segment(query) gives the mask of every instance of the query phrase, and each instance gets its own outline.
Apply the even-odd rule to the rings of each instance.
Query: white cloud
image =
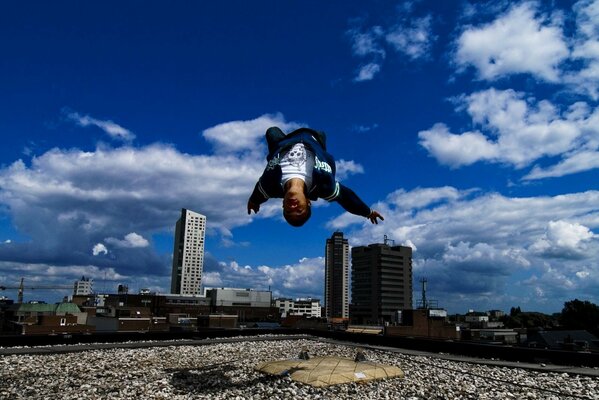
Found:
[[[265,289],[270,287],[275,296],[289,296],[293,294],[297,297],[318,297],[322,296],[324,273],[324,257],[303,258],[294,264],[275,266],[268,266],[264,265],[253,267],[248,265],[242,266],[235,262],[226,263],[222,262],[218,263],[218,271],[204,272],[203,279],[208,272],[209,276],[205,286],[218,286],[244,288]]]
[[[361,174],[365,172],[363,166],[351,160],[347,161],[342,159],[336,161],[336,176],[338,180],[342,180],[346,178],[352,174]]]
[[[569,51],[559,25],[562,21],[558,18],[552,19],[548,16],[539,14],[537,9],[538,3],[534,2],[524,2],[513,6],[505,13],[492,22],[481,27],[469,27],[457,38],[455,61],[462,69],[472,65],[476,68],[481,79],[492,80],[515,73],[530,73],[541,79],[552,82],[556,82],[560,79],[559,66],[569,55]]]
[[[141,248],[149,246],[149,241],[142,236],[134,232],[132,232],[126,235],[123,240],[110,237],[105,239],[106,242],[115,246],[125,248]]]
[[[277,126],[287,133],[301,126],[296,123],[286,123],[282,114],[265,114],[255,119],[246,121],[234,121],[223,123],[207,129],[203,131],[203,137],[214,145],[215,151],[220,154],[247,151],[253,151],[263,155],[265,143],[264,136],[267,129],[273,126]]]
[[[207,287],[223,287],[225,286],[219,272],[204,272],[202,275],[202,286]]]
[[[372,80],[376,74],[380,72],[381,68],[381,64],[376,62],[372,62],[365,65],[361,66],[354,80],[354,81],[359,82]]]
[[[562,282],[566,280],[576,289],[593,290],[599,282],[599,266],[593,260],[599,259],[599,241],[595,232],[599,227],[599,191],[592,191],[554,196],[513,198],[494,193],[483,193],[478,190],[461,190],[451,187],[417,188],[411,191],[399,190],[391,194],[382,202],[375,206],[386,216],[383,226],[360,223],[345,213],[329,222],[328,228],[343,230],[353,246],[382,242],[385,234],[397,244],[409,244],[418,251],[414,253],[414,277],[425,275],[429,280],[429,288],[448,308],[457,303],[462,307],[466,298],[476,302],[478,295],[486,305],[484,298],[491,296],[496,307],[502,301],[522,300],[519,290],[532,284],[521,277],[532,274],[537,275],[544,281],[549,279],[548,268],[559,269]],[[553,307],[558,307],[571,296],[572,291],[561,293],[550,284],[546,290]],[[584,282],[579,279],[580,271],[598,277],[597,281]]]
[[[589,228],[579,223],[573,223],[562,220],[557,221],[549,221],[547,225],[546,231],[541,238],[531,245],[530,250],[534,252],[550,256],[561,257],[584,256],[589,241],[597,237]]]
[[[102,254],[106,255],[107,253],[108,255],[108,250],[105,245],[101,243],[96,243],[98,244],[95,244],[92,250],[92,254],[95,256]]]
[[[389,50],[406,57],[411,61],[430,58],[430,49],[436,38],[432,33],[432,19],[430,15],[419,17],[414,16],[412,7],[398,7],[399,13],[394,23],[388,26],[377,25],[365,28],[352,28],[347,32],[352,42],[352,54],[368,61],[360,66],[353,82],[360,82],[372,80],[381,71],[383,63]]]
[[[546,168],[535,166],[528,174],[523,177],[523,180],[533,180],[554,177],[559,177],[585,171],[599,168],[599,151],[581,151],[566,156],[561,162]]]
[[[541,158],[560,156],[564,159],[554,166],[542,168],[537,166],[525,179],[537,179],[549,176],[559,176],[598,167],[593,155],[599,148],[599,109],[592,110],[586,103],[579,102],[562,111],[554,104],[546,100],[537,101],[510,89],[501,91],[492,88],[457,98],[458,110],[466,110],[475,125],[480,126],[481,131],[470,131],[457,134],[451,133],[446,125],[437,122],[431,129],[419,132],[420,144],[441,163],[455,168],[481,161],[502,163],[512,165],[517,168],[522,168]]]
[[[489,140],[481,132],[467,132],[460,134],[454,134],[450,132],[447,126],[441,123],[437,123],[431,129],[420,131],[418,135],[421,145],[434,157],[442,164],[457,167],[468,165],[484,160],[490,161],[496,159],[498,152],[497,145]]]
[[[408,211],[421,209],[436,204],[443,202],[449,202],[458,200],[468,192],[462,193],[455,188],[448,186],[438,188],[417,188],[408,192],[403,189],[400,189],[387,196],[387,202],[398,209],[403,209]]]
[[[372,130],[378,128],[378,124],[374,123],[376,124],[368,125],[354,125],[351,130],[362,133],[371,131]]]
[[[352,46],[353,54],[357,56],[362,56],[375,55],[381,58],[385,58],[386,53],[379,40],[384,36],[383,28],[379,26],[374,26],[364,33],[354,29],[348,32],[352,40]]]
[[[79,125],[84,127],[91,126],[95,126],[101,129],[111,137],[125,142],[130,142],[136,137],[133,133],[127,129],[117,124],[110,120],[101,120],[93,118],[88,115],[81,115],[76,112],[71,112],[67,114],[67,118],[68,118],[74,121]]]
[[[266,128],[276,124],[288,132],[299,124],[285,121],[282,115],[271,117],[266,115],[249,121],[234,121],[205,130],[205,137],[215,145],[216,153],[200,155],[186,154],[167,144],[153,144],[141,147],[124,146],[116,148],[101,147],[92,151],[53,149],[32,158],[30,165],[21,160],[0,169],[0,202],[10,213],[10,218],[29,241],[0,245],[0,258],[36,263],[47,263],[51,261],[57,265],[78,265],[95,264],[101,267],[115,267],[120,273],[165,276],[169,272],[170,257],[159,253],[151,246],[150,239],[153,235],[171,232],[182,207],[207,215],[208,231],[224,237],[224,243],[232,243],[232,229],[251,223],[253,218],[281,218],[280,201],[273,200],[264,204],[256,217],[247,215],[247,200],[264,168],[265,146],[261,145]],[[342,160],[339,165],[341,175],[362,172],[362,167],[353,161]]]
[[[499,14],[491,23],[475,26],[466,26],[455,43],[454,61],[461,72],[471,66],[475,68],[480,79],[494,80],[514,74],[529,74],[543,81],[564,85],[568,90],[587,96],[596,101],[599,97],[599,21],[599,0],[582,0],[575,3],[571,9],[561,9],[536,1],[527,1],[512,5],[505,13],[498,10],[504,7],[505,3],[500,2],[493,4],[485,3],[482,7],[478,6],[465,7],[464,17]]]
[[[386,34],[385,39],[395,50],[401,54],[405,54],[410,60],[415,60],[430,57],[430,51],[432,44],[436,38],[431,34],[432,30],[431,23],[432,19],[430,15],[420,18],[411,18],[394,27]]]
[[[594,100],[599,99],[599,1],[595,0],[583,0],[576,3],[573,7],[576,17],[576,24],[577,30],[572,40],[572,61],[582,63],[578,66],[568,65],[564,75],[564,81],[573,88],[576,92],[587,94]]]

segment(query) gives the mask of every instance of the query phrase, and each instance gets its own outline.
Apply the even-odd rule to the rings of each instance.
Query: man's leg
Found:
[[[272,127],[267,129],[265,136],[267,141],[269,154],[271,154],[277,147],[279,142],[285,138],[285,134],[277,127]]]

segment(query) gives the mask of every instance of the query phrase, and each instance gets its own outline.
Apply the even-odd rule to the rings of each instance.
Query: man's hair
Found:
[[[311,208],[312,207],[308,206],[305,213],[300,215],[283,213],[285,220],[291,225],[295,227],[300,227],[304,225],[309,219],[311,216]]]

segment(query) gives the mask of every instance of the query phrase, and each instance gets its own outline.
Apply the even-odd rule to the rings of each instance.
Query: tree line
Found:
[[[599,306],[588,301],[583,301],[575,299],[564,303],[562,312],[549,315],[538,312],[525,312],[521,311],[520,307],[512,307],[509,314],[502,317],[503,324],[509,328],[525,328],[532,329],[536,328],[551,329],[586,330],[599,337]]]

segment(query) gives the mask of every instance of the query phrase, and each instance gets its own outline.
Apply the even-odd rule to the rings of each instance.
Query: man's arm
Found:
[[[375,210],[371,210],[351,189],[339,183],[338,182],[339,190],[339,195],[333,200],[338,202],[345,210],[353,214],[362,216],[367,218],[374,224],[379,224],[377,219],[384,220],[383,216]]]
[[[268,197],[261,185],[260,180],[256,184],[254,189],[248,201],[247,208],[249,214],[251,214],[251,211],[254,211],[254,213],[258,213],[261,204],[268,200]]]

